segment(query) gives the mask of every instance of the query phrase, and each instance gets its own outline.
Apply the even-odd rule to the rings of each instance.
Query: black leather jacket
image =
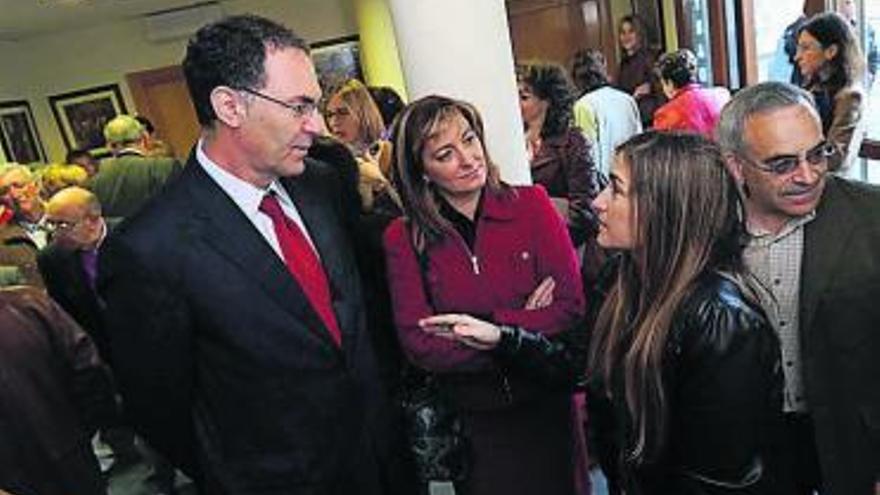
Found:
[[[669,338],[664,370],[664,378],[669,409],[666,447],[648,464],[636,466],[623,455],[630,433],[627,428],[629,421],[624,404],[609,400],[607,392],[600,383],[591,383],[588,398],[591,433],[598,443],[598,455],[609,479],[629,495],[771,494],[766,459],[769,440],[774,437],[782,408],[783,381],[778,338],[760,308],[747,301],[736,285],[720,275],[711,274],[704,277],[682,306]],[[571,386],[581,375],[585,363],[587,343],[585,326],[551,339],[519,328],[504,326],[494,354],[511,365],[526,368],[551,386]],[[612,396],[623,397],[622,390],[614,389]]]
[[[609,398],[601,384],[591,383],[589,397],[591,428],[602,428],[595,436],[604,444],[599,450],[603,467],[615,483],[631,495],[672,494],[686,495],[719,494],[770,494],[769,480],[773,478],[767,464],[769,442],[775,435],[782,408],[783,379],[778,338],[760,308],[746,300],[736,284],[717,274],[710,274],[703,277],[680,309],[669,337],[664,366],[664,375],[669,423],[664,447],[647,463],[638,466],[624,455],[631,433],[626,405]],[[622,386],[611,386],[612,397],[623,397]]]

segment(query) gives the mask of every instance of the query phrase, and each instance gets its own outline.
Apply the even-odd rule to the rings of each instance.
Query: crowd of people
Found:
[[[109,446],[118,459],[134,455],[151,465],[155,493],[174,493],[180,471],[204,494],[427,494],[442,487],[463,495],[589,495],[600,471],[611,495],[701,494],[864,495],[880,493],[880,394],[876,388],[880,283],[880,189],[841,178],[855,127],[864,110],[860,54],[849,23],[838,14],[819,14],[799,27],[796,52],[803,85],[769,81],[731,92],[700,85],[694,54],[685,49],[661,55],[647,43],[646,27],[638,16],[625,16],[618,26],[622,63],[612,78],[598,49],[578,53],[570,70],[545,61],[522,62],[516,68],[524,142],[534,186],[507,185],[486,146],[482,116],[472,103],[436,94],[406,103],[391,89],[351,80],[336,88],[320,88],[306,41],[275,21],[250,15],[227,17],[202,27],[189,41],[182,66],[202,132],[183,165],[142,119],[120,114],[103,129],[112,156],[100,162],[81,150],[38,172],[15,164],[0,170],[0,279],[0,320],[0,490],[16,495],[107,494],[92,439]]]

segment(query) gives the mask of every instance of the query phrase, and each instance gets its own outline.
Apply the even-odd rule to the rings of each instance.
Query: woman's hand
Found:
[[[645,82],[636,87],[633,92],[633,96],[637,99],[650,94],[651,92],[651,82]]]
[[[554,300],[555,280],[551,277],[548,276],[539,284],[529,297],[524,307],[527,310],[531,310],[542,309],[552,304]]]
[[[426,318],[419,321],[419,325],[423,331],[436,336],[458,341],[470,347],[480,350],[489,350],[494,348],[500,339],[501,332],[499,328],[493,324],[465,314],[442,314]]]

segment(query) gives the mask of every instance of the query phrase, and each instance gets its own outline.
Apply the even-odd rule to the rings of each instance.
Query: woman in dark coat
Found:
[[[599,191],[595,166],[589,144],[581,131],[573,125],[573,106],[576,96],[575,89],[562,67],[556,64],[536,62],[519,66],[517,71],[521,114],[525,125],[526,141],[533,182],[541,185],[547,190],[559,212],[566,218],[573,243],[577,248],[594,235],[596,228],[595,217],[590,204]]]
[[[744,229],[739,196],[716,145],[699,135],[650,132],[632,138],[619,148],[609,185],[594,202],[600,217],[599,244],[621,252],[608,280],[606,295],[593,328],[588,369],[591,388],[591,418],[602,447],[602,464],[616,494],[621,489],[628,495],[771,494],[772,464],[768,463],[769,442],[782,410],[782,379],[778,339],[758,303],[743,266]]]
[[[648,128],[652,124],[654,112],[664,101],[655,77],[654,68],[657,54],[655,49],[650,46],[647,37],[647,27],[643,19],[637,15],[626,15],[619,21],[619,41],[622,57],[615,86],[619,89],[631,95],[636,99],[642,119],[643,127]]]
[[[583,316],[584,302],[575,253],[562,220],[542,187],[510,187],[500,182],[498,172],[485,151],[481,119],[471,104],[431,95],[409,105],[398,118],[392,133],[395,151],[392,176],[403,201],[405,218],[395,220],[385,233],[385,248],[395,321],[402,346],[411,363],[435,374],[453,402],[458,406],[470,444],[469,477],[456,486],[456,493],[468,495],[572,495],[575,489],[570,388],[552,385],[545,379],[465,335],[458,334],[476,323],[501,332],[502,327],[521,336],[558,335],[570,328]]]

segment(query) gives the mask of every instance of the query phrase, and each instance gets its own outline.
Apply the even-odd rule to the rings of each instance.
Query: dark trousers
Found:
[[[783,417],[774,442],[768,464],[769,477],[772,481],[774,488],[770,493],[782,495],[811,495],[815,492],[821,493],[821,477],[814,432],[813,423],[809,414],[801,413],[785,413]]]

